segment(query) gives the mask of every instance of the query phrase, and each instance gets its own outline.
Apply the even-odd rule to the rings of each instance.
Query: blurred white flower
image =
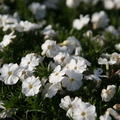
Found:
[[[101,12],[95,12],[92,16],[91,22],[93,23],[93,29],[102,28],[106,27],[108,25],[109,19],[107,15],[104,11],[99,11]]]
[[[22,82],[22,93],[26,95],[24,96],[33,96],[39,93],[39,90],[42,85],[41,86],[41,82],[38,77],[36,79],[34,76],[30,76],[32,77],[29,77],[25,80]]]
[[[41,28],[42,24],[38,24],[32,23],[26,20],[27,21],[20,21],[18,25],[17,25],[15,29],[19,32],[26,32],[37,29]]]
[[[72,116],[70,116],[74,119],[72,120],[95,120],[97,115],[96,116],[95,106],[94,106],[89,103],[81,102],[81,103],[78,108],[74,108],[72,111]]]
[[[43,59],[42,57],[37,55],[38,54],[32,53],[27,54],[24,58],[23,56],[21,60],[20,66],[25,68],[29,70],[30,71],[34,70],[35,68],[35,67],[39,65],[39,63],[42,63]]]
[[[109,85],[108,84],[107,89],[102,89],[101,96],[103,101],[108,102],[112,99],[116,92],[116,86],[114,85]]]
[[[70,59],[70,55],[67,53],[60,52],[54,57],[54,61],[58,64],[62,65],[62,66],[66,65],[69,61]]]
[[[73,28],[78,29],[76,30],[80,30],[89,23],[90,20],[89,15],[84,15],[86,16],[80,15],[80,19],[77,19],[73,20]]]
[[[12,85],[17,83],[19,79],[19,76],[21,76],[21,73],[18,72],[19,66],[16,64],[11,63],[9,64],[4,64],[2,68],[0,68],[0,73],[1,73],[0,77],[1,81],[2,81],[7,85]]]
[[[41,49],[42,47],[42,53],[40,54],[45,55],[46,55],[46,56],[51,58],[56,56],[57,55],[59,51],[59,47],[56,43],[56,41],[52,40],[47,40],[42,44]]]
[[[80,0],[66,0],[66,3],[67,7],[71,8],[75,8],[78,7],[80,2],[82,1]]]
[[[11,43],[12,41],[12,39],[16,38],[16,35],[14,35],[14,32],[9,33],[11,34],[5,35],[4,35],[3,39],[0,43],[0,49],[4,48],[5,47]]]
[[[54,84],[48,83],[47,83],[44,88],[42,92],[42,96],[45,98],[48,98],[46,97],[50,98],[54,97],[57,93],[60,89],[61,91],[61,84],[59,83]]]
[[[43,19],[46,15],[46,6],[45,5],[41,5],[41,4],[37,2],[34,2],[30,4],[29,7],[30,11],[35,15],[35,18],[39,20],[39,19]]]
[[[116,43],[118,44],[115,44],[115,49],[119,51],[120,51],[120,43]]]
[[[120,51],[120,43],[116,44],[115,45],[116,50]]]
[[[116,36],[120,35],[119,34],[117,30],[116,30],[114,26],[110,25],[112,26],[108,26],[105,30],[105,31],[110,33]]]
[[[81,100],[80,98],[76,97],[74,98],[76,99],[71,99],[70,96],[65,96],[65,97],[61,99],[61,103],[59,105],[61,108],[67,111],[67,115],[68,114],[70,110],[69,109],[75,108],[79,107]],[[69,111],[68,112],[68,110],[69,110]]]
[[[42,33],[45,37],[45,39],[47,39],[55,37],[57,35],[57,31],[56,33],[55,31],[52,27],[52,25],[49,25],[45,27],[42,31]]]
[[[120,54],[119,54],[115,52],[111,54],[109,64],[113,65],[114,64],[120,64]]]
[[[91,105],[90,103],[84,102],[79,98],[78,97],[74,97],[76,98],[72,100],[69,96],[65,96],[65,97],[61,99],[61,102],[59,106],[68,112],[65,114],[70,118],[74,120],[95,120],[97,115],[96,114],[95,106]]]
[[[64,79],[64,75],[63,77],[64,73],[65,75],[64,71],[61,70],[61,66],[59,64],[50,75],[49,78],[49,82],[51,83],[55,83],[53,84],[60,82]]]
[[[115,7],[115,3],[114,0],[102,0],[105,8],[108,9],[113,9]]]
[[[105,114],[100,116],[100,120],[112,120],[112,119],[109,112],[107,110]]]
[[[64,42],[59,45],[64,46],[68,47],[67,48],[67,52],[71,54],[74,52],[72,51],[75,51],[75,55],[79,55],[82,49],[80,42],[76,37],[72,36],[68,37],[65,41],[62,41]],[[66,53],[66,50],[65,51]]]
[[[16,26],[17,24],[18,26],[18,20],[12,16],[8,15],[0,15],[0,27],[4,28],[3,29],[3,31],[7,31],[9,29],[14,30]]]
[[[67,66],[64,67],[65,71],[66,69],[69,70],[73,70],[77,72],[82,73],[87,70],[87,66],[90,66],[90,63],[85,59],[81,57],[77,56],[72,56],[72,57],[69,63],[65,65]]]
[[[101,78],[99,77],[103,77],[105,76],[101,75],[103,72],[104,71],[100,68],[98,68],[94,70],[94,74],[92,74],[84,77],[86,78],[84,79],[91,80],[101,81]]]
[[[82,84],[83,75],[80,73],[78,73],[72,70],[66,70],[65,73],[66,76],[62,81],[63,88],[64,87],[69,91],[75,91],[79,89],[82,85],[83,83]]]

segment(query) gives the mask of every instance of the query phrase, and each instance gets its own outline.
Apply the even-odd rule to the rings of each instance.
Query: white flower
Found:
[[[95,106],[94,106],[89,103],[81,102],[78,108],[74,108],[72,111],[72,116],[71,116],[73,120],[95,120],[97,115],[96,116]]]
[[[26,68],[30,71],[34,70],[37,65],[38,67],[39,63],[42,63],[43,59],[41,56],[37,56],[37,54],[33,53],[29,53],[31,54],[27,54],[25,57],[24,56],[21,60],[20,66]]]
[[[114,0],[102,0],[105,8],[108,9],[113,9],[115,7],[115,3]]]
[[[0,47],[3,48],[10,44],[12,42],[12,38],[13,39],[17,36],[13,34],[15,33],[13,32],[9,33],[11,34],[6,35],[5,34],[1,43],[0,41]]]
[[[43,94],[44,98],[49,97],[47,98],[51,98],[57,94],[58,90],[61,90],[61,84],[59,83],[54,84],[48,83],[47,83],[44,88],[42,92],[42,96]]]
[[[114,64],[119,64],[120,62],[120,54],[119,54],[115,52],[111,54],[109,64],[113,65]]]
[[[74,52],[72,51],[75,51],[75,55],[79,55],[82,49],[81,45],[78,39],[77,39],[73,36],[68,37],[65,41],[62,41],[64,42],[59,45],[66,46],[67,48],[67,52],[71,54]],[[65,51],[66,53],[66,50]]]
[[[67,70],[65,72],[66,76],[62,81],[63,88],[64,87],[69,91],[73,91],[77,90],[82,86],[82,82],[83,76],[81,73],[78,73],[72,70]]]
[[[50,40],[46,40],[45,43],[43,43],[41,47],[42,49],[42,55],[46,55],[46,56],[51,58],[57,55],[59,51],[59,47],[56,43],[56,41]]]
[[[36,79],[34,76],[30,76],[32,77],[29,77],[25,80],[22,82],[22,93],[26,95],[24,96],[33,96],[39,93],[39,90],[41,86],[41,82],[38,77]]]
[[[104,71],[100,68],[94,70],[94,74],[92,74],[84,77],[88,80],[94,80],[101,81],[101,78],[99,78],[104,76],[100,74],[104,73],[102,72]]]
[[[0,70],[1,75],[0,76],[1,81],[2,81],[7,85],[12,85],[17,83],[19,79],[19,76],[21,76],[21,73],[18,72],[19,66],[16,64],[11,63],[9,64],[4,64],[2,68]]]
[[[92,15],[92,17],[91,21],[93,24],[93,29],[102,28],[106,27],[108,25],[109,19],[107,15],[104,11],[99,11],[101,12],[97,12]]]
[[[76,30],[80,30],[89,23],[90,20],[89,15],[84,15],[86,16],[80,15],[80,19],[75,19],[73,22],[73,28],[78,29]]]
[[[82,73],[87,70],[87,65],[90,66],[90,63],[85,59],[81,57],[77,56],[73,56],[69,63],[65,65],[67,66],[64,67],[64,69],[73,70],[77,72]]]
[[[68,63],[70,59],[70,55],[67,53],[60,52],[54,57],[54,61],[58,64],[62,65],[66,65]]]
[[[26,68],[20,66],[18,70],[18,71],[20,74],[19,78],[22,82],[23,81],[29,77],[32,76],[34,71],[30,71]]]
[[[65,74],[64,71],[61,70],[61,66],[59,65],[54,69],[53,73],[50,74],[49,78],[49,82],[52,83],[56,83],[61,82],[64,78],[63,74],[64,75]]]
[[[109,64],[109,61],[105,58],[101,58],[101,56],[98,60],[98,64],[103,65]]]
[[[114,26],[110,25],[112,26],[108,26],[105,30],[105,31],[110,33],[116,36],[120,35],[119,34],[117,30],[116,30]]]
[[[57,35],[57,31],[56,33],[54,29],[53,31],[52,25],[49,25],[47,26],[43,29],[42,34],[45,35],[45,39],[51,38]]]
[[[75,99],[71,99],[70,96],[65,96],[64,98],[61,99],[61,103],[59,104],[60,107],[65,110],[68,111],[67,114],[69,114],[71,110],[70,109],[79,107],[79,105],[81,101],[81,99],[77,97],[75,97]],[[69,111],[68,110],[69,110]]]
[[[28,21],[20,21],[20,23],[16,26],[16,30],[19,32],[26,32],[37,29],[41,28],[41,25],[43,24],[38,24],[32,23]]]
[[[114,85],[109,85],[108,84],[107,89],[103,89],[101,95],[103,101],[108,102],[111,100],[116,92],[116,86]]]
[[[95,106],[91,105],[90,103],[84,102],[79,98],[77,97],[74,98],[76,99],[72,99],[68,96],[65,96],[65,97],[61,99],[61,102],[59,106],[68,112],[67,113],[66,115],[68,116],[68,117],[73,119],[74,120],[94,120],[96,119],[96,115]]]
[[[108,111],[105,113],[105,114],[100,116],[100,120],[112,120],[112,119]]]
[[[120,0],[114,0],[116,9],[120,9]]]
[[[72,8],[77,8],[75,7],[79,6],[79,4],[81,0],[66,0],[66,3],[67,7]]]
[[[116,50],[120,51],[120,43],[116,44],[115,45]]]
[[[34,2],[30,4],[29,7],[30,11],[35,15],[36,19],[39,19],[37,20],[42,19],[45,17],[46,13],[46,6],[45,5],[41,5],[41,4],[37,2]]]
[[[15,28],[18,23],[18,20],[12,16],[8,15],[0,15],[0,27],[3,27],[3,31],[7,31],[9,29],[14,30],[12,29],[16,29]]]

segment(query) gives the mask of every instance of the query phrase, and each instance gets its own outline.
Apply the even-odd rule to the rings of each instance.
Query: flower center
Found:
[[[54,47],[52,45],[48,45],[48,49],[52,49]]]
[[[9,76],[13,74],[12,73],[10,70],[8,73]]]
[[[33,87],[33,85],[31,83],[29,86],[29,89],[32,89]]]
[[[87,114],[84,112],[82,112],[81,115],[84,116]]]
[[[75,79],[74,78],[70,78],[70,80],[72,83]]]

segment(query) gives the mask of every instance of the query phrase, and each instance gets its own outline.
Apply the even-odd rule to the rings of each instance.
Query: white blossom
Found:
[[[93,23],[93,29],[102,28],[106,27],[108,25],[109,19],[107,15],[104,11],[99,11],[101,12],[95,12],[92,16],[91,22]]]
[[[78,7],[81,0],[66,0],[66,3],[67,7],[71,8],[75,8]]]
[[[0,68],[0,73],[1,73],[0,77],[1,81],[2,81],[7,85],[12,85],[17,83],[19,79],[19,76],[21,76],[21,74],[19,71],[18,73],[19,67],[17,64],[9,63],[11,64],[4,64],[2,68]]]
[[[82,84],[83,75],[80,73],[78,73],[72,70],[66,70],[65,72],[66,76],[62,81],[63,88],[64,87],[69,91],[75,91],[79,89],[82,85],[83,83]]]
[[[86,16],[80,15],[80,18],[79,19],[75,19],[73,22],[73,28],[78,29],[76,30],[80,30],[89,23],[90,20],[89,15],[84,15]]]
[[[49,82],[52,83],[56,83],[61,82],[64,78],[63,74],[64,75],[65,74],[63,70],[62,72],[61,66],[59,64],[50,75],[49,78]]]
[[[9,33],[11,34],[4,35],[3,39],[0,43],[0,49],[4,48],[5,47],[11,43],[12,41],[12,39],[16,38],[16,35],[14,35],[14,32]]]
[[[38,67],[39,63],[42,63],[43,59],[42,57],[37,55],[38,54],[32,53],[27,54],[24,58],[23,56],[21,60],[20,66],[26,68],[30,71],[34,70],[37,65]]]
[[[116,86],[114,85],[109,85],[108,84],[107,89],[102,89],[101,96],[103,101],[108,102],[112,99],[116,92]]]
[[[26,95],[24,96],[33,96],[39,93],[39,90],[41,86],[41,82],[38,77],[36,79],[34,76],[30,76],[32,77],[29,77],[25,80],[22,82],[22,93]]]
[[[46,15],[46,6],[45,5],[41,5],[41,4],[37,2],[34,2],[30,4],[29,7],[30,11],[35,15],[35,18],[39,20],[39,19],[43,19]]]
[[[51,58],[57,55],[59,51],[59,47],[56,43],[56,41],[50,40],[46,40],[45,43],[43,43],[41,47],[42,49],[42,55],[46,55],[46,56]]]

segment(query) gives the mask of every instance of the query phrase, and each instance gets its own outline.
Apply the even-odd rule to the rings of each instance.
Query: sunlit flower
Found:
[[[14,35],[14,32],[9,33],[11,34],[6,35],[5,34],[1,43],[0,41],[0,49],[5,47],[11,43],[12,41],[12,39],[16,38],[16,35]]]
[[[75,19],[73,22],[73,28],[78,29],[76,30],[80,30],[89,23],[90,20],[89,15],[84,15],[86,16],[80,15],[80,19]]]
[[[11,63],[9,64],[4,64],[2,68],[0,70],[1,75],[0,76],[1,81],[2,81],[7,85],[12,85],[17,83],[19,79],[19,76],[21,76],[21,73],[18,72],[19,66],[16,64]]]
[[[101,12],[97,12],[92,15],[92,17],[91,21],[93,24],[93,29],[102,28],[106,27],[108,25],[109,19],[107,15],[104,11],[99,11]]]
[[[101,95],[103,101],[108,102],[112,99],[116,92],[116,86],[114,85],[109,85],[108,84],[107,89],[103,89]]]
[[[50,40],[46,40],[45,43],[43,43],[41,47],[42,49],[42,55],[46,55],[46,56],[51,58],[57,55],[59,51],[59,47],[56,43],[56,41]]]
[[[33,96],[39,93],[39,90],[41,86],[41,80],[40,82],[39,78],[36,78],[33,76],[29,77],[27,79],[22,82],[22,93],[26,95],[24,96]]]
[[[39,63],[42,63],[43,59],[42,57],[37,55],[38,54],[32,53],[28,54],[26,56],[21,59],[21,61],[20,66],[26,68],[30,71],[34,70],[35,68],[35,67],[39,65]]]
[[[62,81],[63,88],[64,87],[69,91],[73,91],[77,90],[82,86],[82,82],[83,76],[81,73],[78,73],[72,70],[67,70],[65,72],[66,76]]]

